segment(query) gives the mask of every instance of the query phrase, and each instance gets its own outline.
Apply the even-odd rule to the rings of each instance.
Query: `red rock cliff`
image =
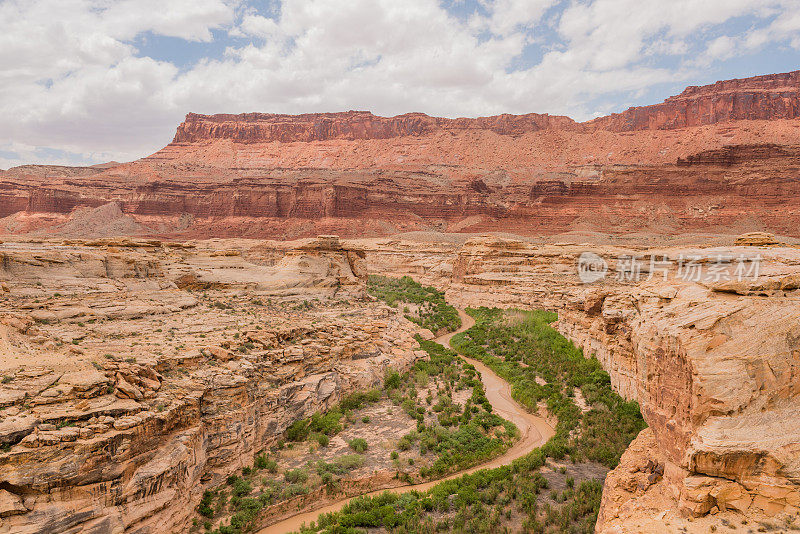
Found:
[[[396,137],[425,135],[441,131],[486,130],[502,135],[519,135],[544,129],[588,132],[603,130],[615,132],[679,128],[707,125],[733,120],[765,120],[794,119],[800,117],[800,70],[788,73],[722,81],[709,85],[688,87],[679,95],[668,98],[661,104],[638,107],[580,124],[567,117],[543,114],[503,115],[485,117],[452,119],[428,116],[422,113],[409,113],[392,117],[377,116],[367,111],[351,111],[339,113],[317,113],[296,115],[253,113],[205,115],[189,113],[177,131],[172,143],[192,143],[213,139],[230,139],[241,143],[326,141],[335,139],[350,140],[387,139]]]
[[[618,132],[653,129],[671,129],[705,125],[734,120],[762,120],[795,119],[800,117],[800,70],[795,72],[721,81],[709,85],[688,87],[679,95],[668,98],[662,104],[630,108],[624,112],[599,118],[585,124],[590,127]]]
[[[414,135],[424,135],[439,131],[466,130],[487,130],[503,135],[517,135],[549,128],[554,129],[576,129],[576,124],[571,118],[544,114],[504,115],[487,117],[450,119],[430,116],[422,113],[409,113],[392,117],[379,117],[367,111],[350,111],[339,113],[321,113],[294,115],[257,113],[204,115],[189,113],[178,129],[172,143],[191,143],[211,139],[230,139],[244,143],[267,142],[298,142],[325,141],[334,139],[351,140],[382,139]]]
[[[566,117],[535,114],[449,119],[413,113],[387,118],[363,111],[298,115],[253,114],[208,116],[189,114],[177,131],[174,142],[150,157],[114,167],[74,169],[29,167],[0,172],[0,233],[24,233],[69,222],[72,234],[91,228],[108,235],[127,232],[190,237],[235,236],[291,238],[330,232],[342,235],[382,235],[414,230],[501,231],[540,235],[581,229],[614,233],[649,229],[658,234],[704,229],[732,233],[763,229],[782,235],[799,235],[800,185],[794,173],[800,159],[800,120],[796,120],[800,98],[800,71],[690,88],[662,103],[580,124]],[[99,214],[85,210],[114,202],[124,219],[111,221],[108,210]]]

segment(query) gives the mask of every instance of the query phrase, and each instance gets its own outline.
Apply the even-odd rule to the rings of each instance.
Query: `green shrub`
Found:
[[[280,495],[280,500],[284,500],[292,498],[299,495],[303,495],[309,492],[308,488],[307,488],[301,484],[287,484],[283,489]]]
[[[347,454],[349,455],[344,455],[336,459],[335,463],[342,468],[349,471],[360,467],[364,465],[365,461],[364,457],[360,455],[356,454]]]
[[[295,442],[304,441],[309,436],[309,421],[304,418],[293,423],[287,428],[286,435],[287,440]]]
[[[249,494],[252,490],[251,484],[248,480],[244,479],[237,479],[233,485],[233,495],[237,497],[241,497]]]
[[[401,375],[396,371],[392,369],[387,369],[385,373],[384,380],[384,388],[388,390],[393,389],[399,389],[402,383]]]
[[[284,477],[286,481],[291,484],[303,483],[307,481],[309,476],[307,470],[300,468],[292,470],[285,471]]]
[[[205,517],[212,518],[214,514],[214,510],[210,507],[213,501],[214,495],[210,490],[206,490],[203,494],[202,498],[198,506],[198,513]]]
[[[311,418],[309,425],[309,429],[314,432],[331,436],[335,435],[342,430],[341,422],[342,412],[337,408],[333,408],[325,413],[315,413]]]
[[[368,448],[368,444],[366,440],[362,438],[355,438],[349,442],[349,447],[358,453],[364,453]]]
[[[254,468],[258,470],[264,469],[270,472],[277,472],[277,462],[273,460],[268,458],[265,454],[260,454],[255,457],[254,462]]]

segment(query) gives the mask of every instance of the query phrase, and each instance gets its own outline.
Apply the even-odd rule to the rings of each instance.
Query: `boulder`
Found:
[[[22,498],[17,495],[3,489],[0,489],[0,517],[8,517],[14,515],[24,514],[28,512],[27,508],[24,506]]]
[[[22,415],[20,416],[12,416],[6,417],[0,421],[0,444],[11,444],[19,441],[32,432],[39,422],[39,419],[32,415]]]
[[[143,397],[141,390],[137,387],[125,380],[122,376],[118,375],[118,379],[116,385],[116,390],[117,396],[123,396],[132,399],[137,400],[141,400]]]
[[[763,232],[750,232],[738,236],[735,241],[735,246],[773,246],[779,244],[774,234]]]
[[[239,355],[233,352],[218,346],[209,346],[206,350],[210,353],[212,357],[216,360],[226,362],[235,359],[239,357]]]

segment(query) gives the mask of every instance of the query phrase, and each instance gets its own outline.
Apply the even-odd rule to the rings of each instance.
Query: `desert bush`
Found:
[[[418,313],[415,315],[405,314],[408,319],[434,332],[444,329],[452,332],[461,326],[461,320],[456,309],[445,302],[444,293],[432,287],[423,286],[407,276],[398,279],[380,276],[370,275],[368,282],[368,292],[391,306],[398,306],[399,302],[418,304]]]
[[[287,483],[292,484],[303,483],[307,481],[309,476],[308,471],[301,468],[291,470],[287,470],[284,474],[284,478]]]
[[[355,438],[348,443],[351,449],[352,449],[358,453],[364,453],[368,448],[368,444],[366,440],[362,438]]]

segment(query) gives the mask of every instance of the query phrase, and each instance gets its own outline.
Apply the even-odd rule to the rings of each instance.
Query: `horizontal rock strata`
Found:
[[[526,236],[581,231],[662,233],[711,229],[727,233],[762,230],[795,237],[799,192],[795,172],[800,166],[799,78],[797,72],[689,88],[661,104],[636,108],[581,124],[564,117],[535,114],[449,119],[415,113],[383,118],[364,111],[294,115],[252,113],[237,115],[188,115],[177,131],[173,142],[151,156],[129,163],[73,169],[53,166],[24,166],[0,173],[0,233],[87,236],[143,235],[182,238],[215,237],[273,237],[291,239],[329,233],[351,236],[386,235],[409,230],[445,230],[458,232],[507,231]]]
[[[413,338],[418,329],[392,309],[364,297],[363,251],[343,246],[334,235],[289,245],[249,242],[181,244],[129,239],[46,243],[0,243],[0,278],[5,289],[0,295],[0,530],[18,533],[83,532],[183,532],[205,488],[221,485],[227,476],[252,463],[254,455],[276,443],[293,421],[329,407],[350,392],[379,386],[387,368],[406,369],[421,355]]]

